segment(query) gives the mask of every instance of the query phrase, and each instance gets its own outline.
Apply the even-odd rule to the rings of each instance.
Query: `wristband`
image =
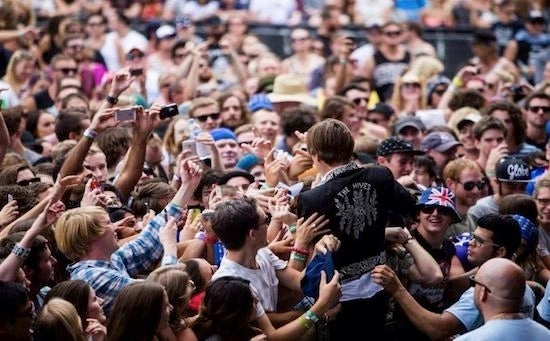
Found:
[[[452,80],[452,84],[458,88],[462,87],[463,83],[463,82],[460,78],[455,76]]]
[[[487,177],[493,178],[496,177],[496,172],[494,171],[487,171],[485,172]]]
[[[298,254],[300,254],[306,257],[309,256],[309,250],[301,248],[295,247],[294,248],[293,246],[292,251]]]
[[[301,315],[298,320],[299,320],[300,324],[307,330],[308,330],[315,325],[313,323],[304,316],[306,315]]]
[[[293,260],[304,263],[306,262],[306,256],[293,252],[292,251],[290,258]]]
[[[411,236],[412,237],[409,237],[404,241],[402,245],[405,246],[410,242],[413,240],[415,240],[415,238]]]
[[[18,244],[16,244],[13,248],[11,252],[12,253],[16,256],[22,259],[23,261],[27,259],[30,254],[31,250],[30,248],[26,248],[22,247]]]
[[[293,225],[288,228],[288,229],[292,234],[296,233],[297,227],[296,225]]]
[[[174,182],[182,182],[182,180],[180,176],[174,174],[173,179]]]
[[[112,105],[116,105],[118,103],[118,99],[117,97],[113,97],[108,95],[105,97],[105,101],[106,101]]]
[[[204,241],[208,244],[213,244],[217,242],[218,240],[217,236],[213,235],[215,236],[210,236],[206,235],[204,239]]]
[[[91,140],[95,139],[97,136],[99,134],[95,131],[89,128],[84,131],[83,136]]]
[[[319,317],[314,314],[311,310],[307,310],[305,314],[305,318],[312,321],[314,323],[316,323],[320,321]]]

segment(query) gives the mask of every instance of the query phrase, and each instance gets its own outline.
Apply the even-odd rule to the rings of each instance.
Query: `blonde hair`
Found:
[[[194,114],[197,109],[205,107],[214,105],[215,106],[219,109],[218,103],[214,98],[208,97],[198,97],[192,101],[191,106],[189,110],[189,117],[193,118]]]
[[[15,73],[15,69],[16,65],[23,61],[28,60],[32,60],[36,61],[35,57],[30,51],[26,50],[17,50],[11,57],[6,68],[6,73],[4,79],[11,87],[16,94],[21,90],[21,88],[26,82],[21,82],[17,80]]]
[[[465,169],[469,169],[478,171],[481,175],[481,170],[475,161],[463,158],[459,158],[449,162],[445,167],[443,171],[443,179],[445,180],[450,179],[454,181],[459,181],[461,172]]]
[[[480,116],[482,116],[482,115],[479,111],[472,107],[464,107],[457,110],[452,113],[447,125],[450,129],[451,129],[458,135],[460,132],[458,128],[458,124],[467,116],[471,114],[476,114]]]
[[[181,143],[176,143],[179,141],[175,141],[175,127],[178,122],[182,120],[186,122],[187,129],[187,134],[184,134],[184,140],[189,137],[189,131],[186,120],[183,116],[178,116],[171,120],[168,126],[165,134],[163,140],[163,145],[166,150],[171,156],[175,158],[182,150]]]
[[[423,55],[416,58],[412,61],[409,70],[409,72],[418,76],[421,82],[425,82],[431,78],[440,74],[444,71],[444,66],[442,62],[435,57]]]
[[[550,188],[550,174],[545,174],[537,180],[535,186],[533,194],[533,197],[536,199],[541,188]]]
[[[55,231],[55,239],[58,247],[65,256],[73,261],[77,261],[88,252],[91,242],[103,234],[105,230],[98,218],[103,217],[109,219],[106,212],[101,207],[94,206],[71,209],[65,212],[59,219],[56,224]]]
[[[67,301],[59,298],[53,298],[44,306],[38,317],[35,325],[35,329],[40,338],[46,340],[65,340],[84,341],[83,329],[80,318],[74,306]]]
[[[401,94],[401,88],[403,84],[408,82],[412,78],[416,82],[420,83],[420,95],[418,101],[418,109],[425,109],[427,102],[427,98],[425,82],[416,74],[409,71],[399,78],[394,85],[394,89],[391,100],[391,105],[396,111],[398,115],[404,110],[404,100]]]
[[[183,314],[188,305],[189,299],[192,293],[189,289],[189,283],[190,279],[187,273],[185,272],[186,266],[181,263],[173,265],[161,267],[155,270],[147,277],[147,281],[155,282],[163,286],[167,294],[169,302],[173,307],[173,309],[170,315],[170,325],[174,332],[176,332],[186,327],[183,320]]]

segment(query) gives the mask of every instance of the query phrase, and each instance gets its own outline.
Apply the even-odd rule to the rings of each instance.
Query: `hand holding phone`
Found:
[[[179,114],[179,110],[177,104],[173,103],[171,104],[169,104],[161,108],[159,115],[159,118],[162,119],[175,116]]]
[[[8,193],[7,198],[8,203],[12,201],[13,201],[13,195],[9,194]]]
[[[120,109],[115,112],[115,120],[119,122],[130,121],[134,121],[136,118],[136,109],[137,108],[134,107],[130,108]]]

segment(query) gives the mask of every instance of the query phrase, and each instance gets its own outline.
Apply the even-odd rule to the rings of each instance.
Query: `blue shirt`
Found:
[[[67,268],[70,274],[71,280],[82,280],[89,284],[95,291],[96,295],[104,299],[103,310],[108,314],[117,295],[127,285],[135,281],[132,277],[137,275],[142,272],[151,268],[160,258],[163,254],[163,248],[158,235],[160,227],[166,225],[165,214],[157,214],[140,234],[138,238],[124,245],[112,254],[109,262],[101,260],[83,260],[70,265]],[[168,215],[177,218],[181,215],[181,209],[170,203],[166,208]],[[178,260],[173,256],[167,256],[162,261],[162,265],[166,265],[175,264]]]

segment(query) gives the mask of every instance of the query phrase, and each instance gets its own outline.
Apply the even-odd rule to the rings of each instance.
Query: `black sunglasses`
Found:
[[[541,111],[542,110],[544,114],[550,113],[550,106],[529,106],[529,111],[534,112],[532,113],[537,113]]]
[[[463,186],[466,191],[470,191],[474,189],[474,187],[476,187],[480,190],[482,190],[486,185],[486,181],[484,180],[482,180],[478,182],[471,181],[465,182],[463,183],[459,181],[459,183],[463,185]]]
[[[138,53],[140,54],[128,54],[126,55],[126,59],[129,61],[133,61],[135,59],[140,59],[144,58],[144,54]]]
[[[211,113],[204,115],[195,117],[198,121],[203,123],[207,121],[208,117],[209,117],[214,121],[219,119],[220,117],[220,113]]]
[[[443,214],[441,215],[452,216],[452,212],[451,209],[436,205],[425,205],[420,208],[420,211],[425,214],[432,214],[437,209],[439,213]]]
[[[41,182],[41,179],[39,177],[35,177],[27,180],[22,180],[16,183],[17,185],[25,187],[26,186],[30,185],[32,183],[37,183]]]
[[[469,282],[471,287],[475,287],[475,285],[479,285],[483,287],[490,293],[492,292],[485,284],[478,282],[480,281],[475,280],[475,275],[472,275],[467,278],[469,278]]]
[[[400,31],[384,31],[384,33],[386,36],[393,37],[400,36],[402,33],[402,31],[398,30]]]
[[[363,102],[368,103],[368,97],[360,97],[352,99],[352,102],[356,105],[360,105],[362,101]]]
[[[77,68],[61,68],[57,70],[61,72],[65,75],[76,74],[78,70]]]

